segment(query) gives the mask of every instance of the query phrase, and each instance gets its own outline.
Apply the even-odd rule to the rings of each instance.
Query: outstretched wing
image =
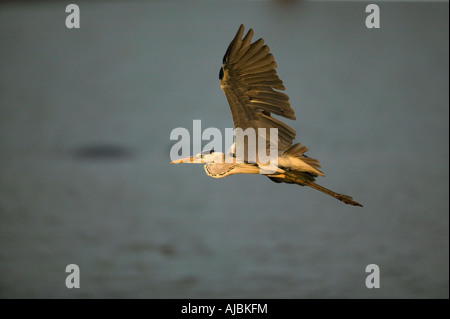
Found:
[[[285,90],[283,83],[279,78],[275,70],[277,66],[273,56],[269,51],[269,47],[265,45],[263,38],[251,43],[253,32],[251,28],[243,39],[244,26],[241,24],[234,38],[230,44],[224,56],[219,76],[221,87],[225,94],[229,103],[235,128],[240,128],[244,130],[250,127],[256,128],[266,128],[267,133],[270,128],[278,128],[278,147],[280,151],[286,150],[291,146],[296,133],[291,127],[271,116],[271,113],[290,119],[295,120],[294,112],[290,105],[288,96],[278,90]]]

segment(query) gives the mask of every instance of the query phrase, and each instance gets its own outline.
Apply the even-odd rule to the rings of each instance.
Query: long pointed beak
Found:
[[[186,163],[193,163],[194,161],[194,160],[193,156],[189,156],[191,157],[188,157],[180,159],[170,162],[171,164]]]

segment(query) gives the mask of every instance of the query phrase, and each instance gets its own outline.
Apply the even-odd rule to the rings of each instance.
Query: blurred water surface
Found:
[[[196,297],[234,298],[337,298],[448,298],[449,294],[449,106],[448,3],[381,3],[381,30],[368,30],[365,26],[365,3],[218,1],[114,2],[80,2],[81,29],[65,29],[65,4],[57,2],[42,3],[0,4],[0,249],[0,297],[78,298],[83,297],[170,298]],[[324,186],[350,195],[365,205],[362,209],[348,206],[313,190],[291,185],[279,185],[262,176],[233,176],[219,181],[206,176],[200,165],[169,165],[170,133],[174,127],[192,128],[192,119],[201,119],[203,128],[212,126],[222,129],[233,125],[227,103],[217,81],[222,55],[241,22],[255,30],[255,38],[263,37],[274,55],[298,120],[286,122],[297,130],[297,140],[310,148],[309,155],[320,160],[326,177],[319,180]],[[65,288],[65,266],[74,263],[81,269],[81,289]],[[374,263],[381,268],[381,289],[366,289],[366,265]]]

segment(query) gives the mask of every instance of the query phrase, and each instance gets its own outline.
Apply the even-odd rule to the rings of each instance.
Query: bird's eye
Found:
[[[221,80],[222,80],[224,75],[222,66],[220,69],[219,78]]]

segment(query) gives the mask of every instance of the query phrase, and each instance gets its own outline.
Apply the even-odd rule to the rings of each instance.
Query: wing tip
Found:
[[[243,33],[243,32],[245,28],[244,24],[241,23],[240,25],[237,33]]]

